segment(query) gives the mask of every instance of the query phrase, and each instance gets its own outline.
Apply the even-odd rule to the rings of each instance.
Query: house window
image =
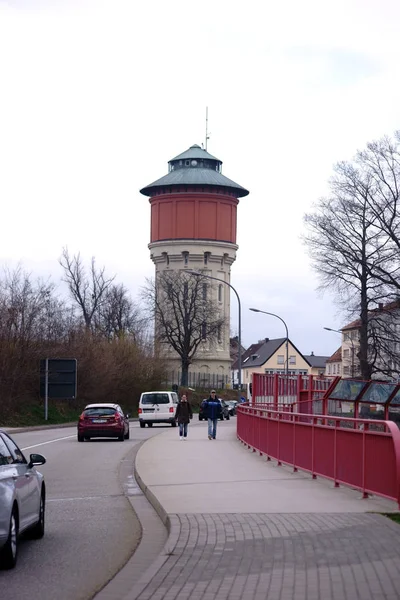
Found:
[[[284,364],[284,355],[278,355],[277,358],[277,364]]]
[[[218,291],[218,301],[221,302],[222,302],[222,289],[223,285],[221,284],[219,284]]]
[[[343,352],[343,358],[347,358],[346,359],[350,358],[350,350],[348,349],[344,349]]]
[[[295,365],[296,363],[296,356],[294,355],[292,356],[290,356],[289,359],[289,364],[291,364]]]

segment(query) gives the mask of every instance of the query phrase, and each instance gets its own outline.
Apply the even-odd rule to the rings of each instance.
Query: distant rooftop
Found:
[[[312,353],[310,354],[312,355],[303,355],[304,357],[311,366],[313,368],[325,368],[325,365],[327,361],[330,357],[326,356],[317,356]]]

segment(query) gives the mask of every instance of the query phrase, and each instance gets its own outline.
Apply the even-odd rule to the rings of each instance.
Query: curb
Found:
[[[128,594],[124,598],[124,600],[136,600],[142,593],[165,563],[173,553],[178,541],[180,530],[180,526],[179,519],[174,515],[168,515],[154,494],[144,483],[137,470],[136,461],[137,456],[141,446],[148,440],[144,440],[140,445],[135,455],[133,472],[136,481],[148,502],[151,504],[163,524],[167,528],[168,534],[168,538],[163,548],[159,554],[143,573],[139,579],[133,586]]]
[[[6,427],[0,426],[1,430],[11,434],[18,433],[33,431],[37,431],[49,429],[74,427],[76,425],[76,421],[72,423],[53,424],[45,425],[32,426],[20,427]]]
[[[155,495],[144,483],[136,468],[136,460],[137,454],[135,455],[134,475],[138,484],[145,496],[161,519],[168,532],[168,538],[162,552],[168,558],[169,555],[173,554],[177,544],[180,532],[180,525],[179,521],[175,515],[169,515],[159,501]]]
[[[4,431],[11,434],[18,433],[33,431],[37,431],[49,429],[76,427],[77,425],[77,421],[67,423],[53,424],[33,426],[19,427],[14,427],[0,426],[0,430]],[[136,422],[140,419],[136,418],[131,418],[128,422]]]

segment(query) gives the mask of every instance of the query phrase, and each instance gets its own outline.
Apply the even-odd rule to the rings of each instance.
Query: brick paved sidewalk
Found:
[[[235,422],[220,423],[216,442],[208,440],[206,427],[190,425],[190,439],[182,445],[175,431],[168,431],[147,441],[140,449],[136,458],[136,475],[140,486],[163,520],[170,522],[170,534],[162,553],[124,600],[400,600],[400,525],[377,513],[397,511],[396,503],[377,497],[362,499],[360,492],[344,486],[337,488],[329,480],[315,479],[305,472],[294,472],[288,467],[279,467],[245,448],[236,439]]]
[[[292,600],[394,600],[400,599],[400,526],[384,516],[373,514],[236,514],[170,515],[171,533],[165,550],[169,556],[144,590],[136,598],[140,600]],[[128,594],[126,600],[134,597]]]

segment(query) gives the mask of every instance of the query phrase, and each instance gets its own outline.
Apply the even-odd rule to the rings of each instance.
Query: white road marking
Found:
[[[76,437],[76,435],[69,435],[71,436],[67,436],[44,442],[30,446],[22,448],[20,449],[23,451],[37,447],[48,444],[60,441],[67,439]]]

